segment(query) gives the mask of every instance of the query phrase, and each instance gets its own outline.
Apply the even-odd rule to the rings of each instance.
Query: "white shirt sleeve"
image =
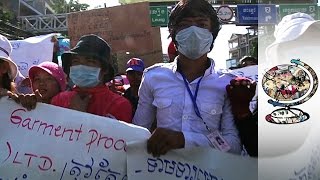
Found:
[[[156,112],[156,107],[152,105],[152,103],[154,99],[152,92],[152,90],[149,83],[150,82],[150,78],[147,78],[146,72],[142,79],[138,94],[139,96],[139,100],[136,112],[135,113],[133,120],[133,124],[144,127],[150,130],[153,122],[155,120]]]

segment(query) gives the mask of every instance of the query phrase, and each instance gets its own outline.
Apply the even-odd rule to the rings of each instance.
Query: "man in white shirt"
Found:
[[[215,137],[221,136],[230,149],[223,149],[227,151],[240,154],[241,150],[241,144],[239,139],[238,132],[235,126],[230,104],[226,92],[225,87],[234,76],[217,72],[214,68],[214,61],[208,58],[207,55],[213,48],[213,43],[221,27],[216,13],[212,6],[205,0],[181,0],[173,10],[170,15],[168,27],[172,38],[178,51],[178,55],[172,63],[158,64],[149,68],[145,71],[139,91],[139,102],[137,110],[133,120],[133,123],[150,129],[154,119],[157,118],[157,127],[148,141],[147,146],[148,152],[153,154],[153,156],[160,156],[172,149],[185,148],[197,146],[219,148],[214,145]]]

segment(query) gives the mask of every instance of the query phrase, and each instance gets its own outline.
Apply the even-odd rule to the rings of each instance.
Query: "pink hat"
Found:
[[[59,84],[60,88],[61,91],[65,91],[66,87],[66,80],[64,72],[62,68],[55,63],[51,62],[44,62],[38,65],[34,66],[32,66],[29,70],[29,78],[33,81],[35,75],[38,70],[43,70],[53,76]]]

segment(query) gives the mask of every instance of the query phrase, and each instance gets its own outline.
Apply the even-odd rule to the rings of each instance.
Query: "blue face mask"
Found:
[[[100,82],[99,76],[100,74],[101,68],[94,67],[82,65],[77,65],[75,66],[71,66],[70,69],[70,78],[74,84],[80,87],[87,88],[89,88],[97,86]]]

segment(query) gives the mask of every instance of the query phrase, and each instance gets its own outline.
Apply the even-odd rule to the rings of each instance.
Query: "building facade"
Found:
[[[2,3],[5,9],[7,9],[13,12],[16,17],[22,16],[41,15],[49,14],[53,14],[55,13],[53,9],[54,1],[52,0],[1,0],[3,1]]]
[[[229,45],[229,49],[230,59],[236,59],[238,60],[245,56],[247,56],[252,55],[253,47],[254,47],[254,43],[257,42],[258,38],[257,40],[258,36],[256,35],[252,35],[249,33],[245,34],[232,34],[231,38],[228,41]]]
[[[0,33],[4,35],[10,39],[22,39],[36,35],[31,32],[21,29],[21,22],[19,21],[20,17],[25,16],[31,17],[33,16],[35,17],[50,14],[54,14],[53,6],[54,4],[54,0],[1,0],[0,4],[0,8],[5,12],[9,12],[11,17],[9,21],[7,20],[4,21],[0,19]]]

